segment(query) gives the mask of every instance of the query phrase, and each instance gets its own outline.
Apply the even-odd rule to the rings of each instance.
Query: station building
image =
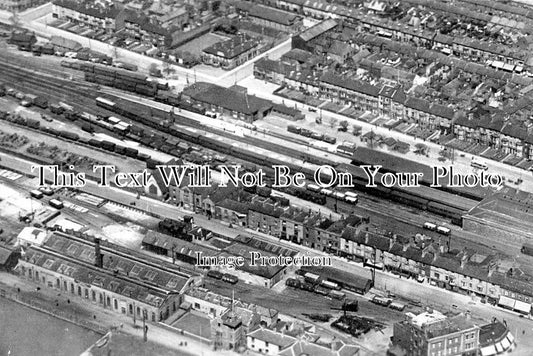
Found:
[[[147,321],[158,322],[164,320],[177,310],[183,301],[183,293],[190,287],[200,282],[199,277],[194,277],[177,271],[174,266],[108,243],[101,243],[98,238],[72,236],[55,231],[41,246],[35,245],[30,246],[19,260],[16,270],[19,275],[45,287],[54,289],[111,311],[137,317],[140,321],[144,316]]]

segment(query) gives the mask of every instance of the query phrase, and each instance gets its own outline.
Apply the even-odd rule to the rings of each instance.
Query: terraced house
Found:
[[[258,25],[272,28],[289,33],[297,33],[303,26],[303,21],[302,17],[296,14],[278,10],[265,6],[243,1],[241,1],[235,4],[236,10],[241,14],[245,16],[253,23]]]
[[[155,46],[164,48],[168,46],[172,43],[172,39],[171,32],[162,26],[157,20],[149,18],[148,16],[142,15],[128,9],[124,9],[117,16],[116,25],[118,30],[123,30],[131,37],[146,43],[150,43]]]
[[[120,12],[120,10],[112,4],[105,7],[91,2],[85,1],[57,0],[53,2],[53,17],[55,18],[67,20],[71,22],[84,25],[96,30],[104,29],[109,33],[114,32],[117,28],[116,19]]]
[[[202,55],[202,59],[203,63],[228,70],[236,67],[250,60],[259,54],[259,41],[247,35],[238,35],[228,41],[218,42],[204,49]]]

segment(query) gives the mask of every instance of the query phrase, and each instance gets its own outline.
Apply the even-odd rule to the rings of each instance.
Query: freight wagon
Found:
[[[64,207],[63,202],[57,199],[52,199],[49,201],[49,205],[57,209],[62,209]]]

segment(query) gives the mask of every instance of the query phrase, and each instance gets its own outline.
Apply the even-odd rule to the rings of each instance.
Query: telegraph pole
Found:
[[[147,342],[147,338],[148,326],[146,324],[146,311],[143,311],[143,341],[146,342]]]

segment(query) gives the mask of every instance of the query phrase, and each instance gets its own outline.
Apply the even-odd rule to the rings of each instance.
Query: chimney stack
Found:
[[[96,267],[103,268],[103,257],[101,253],[100,246],[100,238],[96,238],[94,239],[95,245],[95,265]]]

